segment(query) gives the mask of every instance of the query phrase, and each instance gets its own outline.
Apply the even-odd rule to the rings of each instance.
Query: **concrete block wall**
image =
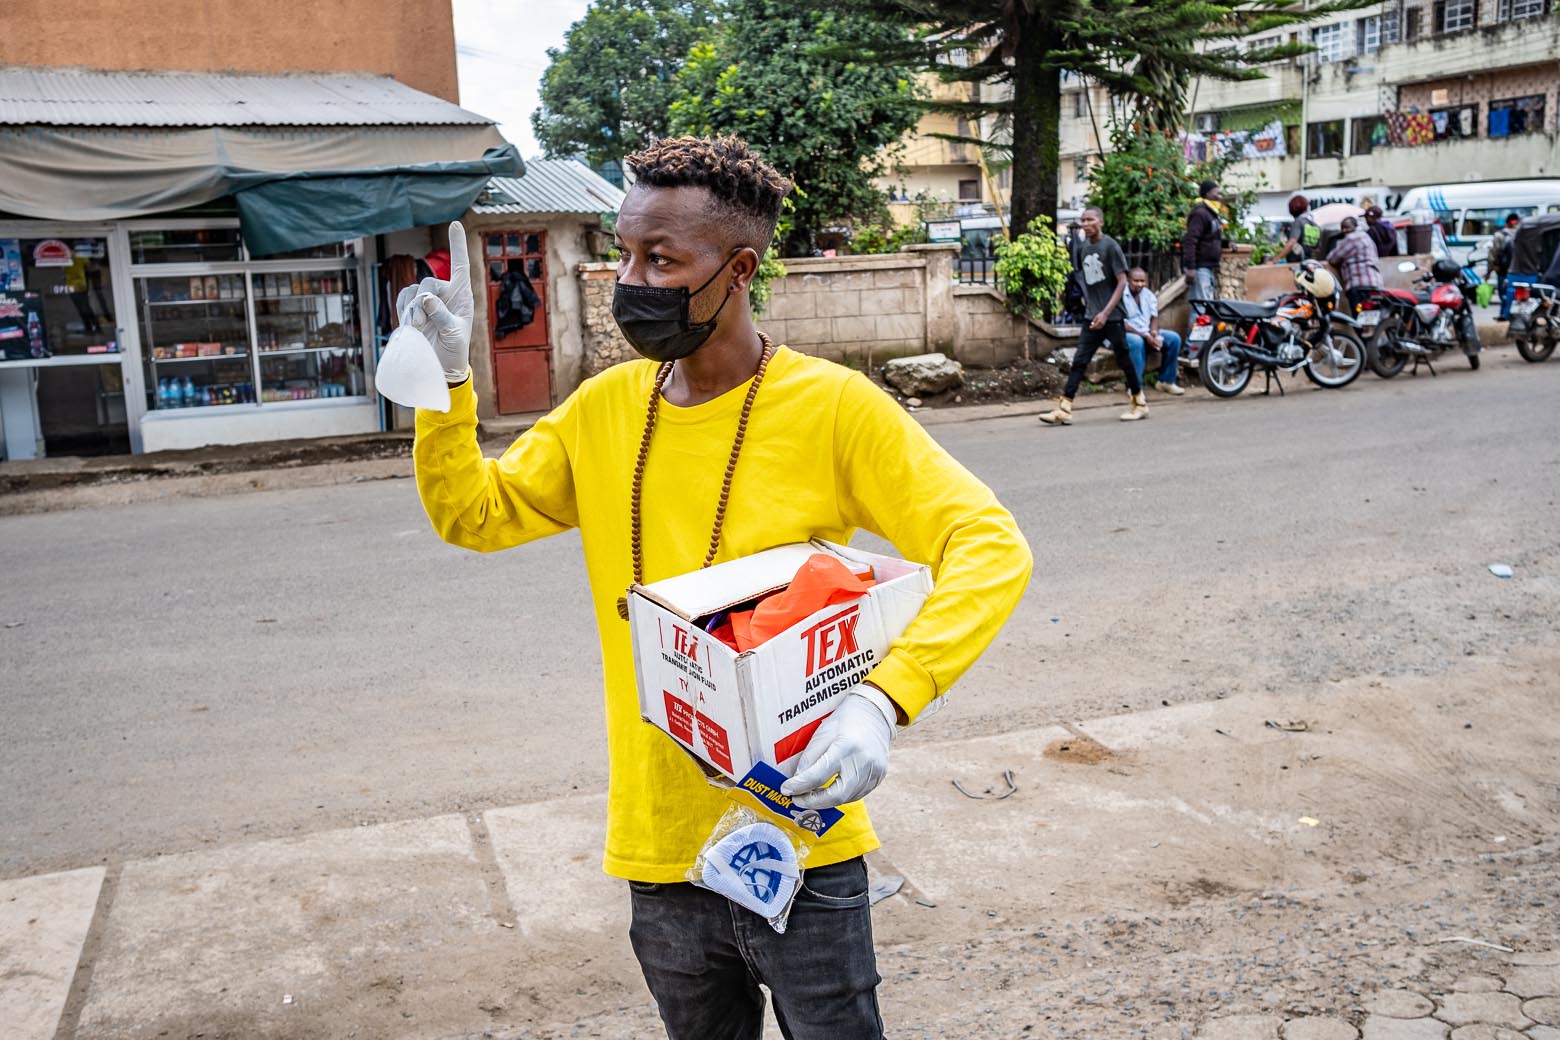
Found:
[[[974,368],[992,368],[1023,358],[1026,354],[1026,341],[1029,334],[1029,323],[1008,310],[1004,297],[995,287],[983,285],[958,285],[953,290],[957,328],[955,356],[960,363]]]
[[[926,261],[922,257],[904,253],[867,256],[792,259],[784,261],[788,275],[773,282],[771,299],[757,322],[776,342],[859,369],[871,369],[889,358],[926,352]]]
[[[916,245],[894,254],[784,260],[787,276],[774,280],[769,303],[757,320],[758,327],[779,344],[863,370],[874,369],[890,358],[939,351],[959,356],[953,266],[957,245]],[[610,316],[615,263],[586,263],[575,266],[581,297],[582,379],[635,356]],[[980,357],[997,356],[994,348],[981,351]]]

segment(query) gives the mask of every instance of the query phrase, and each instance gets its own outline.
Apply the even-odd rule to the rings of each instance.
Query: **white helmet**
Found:
[[[1297,267],[1293,277],[1297,287],[1313,297],[1320,299],[1329,299],[1335,294],[1337,287],[1336,280],[1330,270],[1320,262],[1313,260],[1307,260]]]

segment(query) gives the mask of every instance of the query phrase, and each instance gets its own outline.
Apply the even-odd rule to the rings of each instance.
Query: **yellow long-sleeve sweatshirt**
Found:
[[[905,411],[860,373],[780,347],[758,392],[735,475],[716,562],[816,537],[846,544],[857,527],[881,534],[907,559],[930,564],[936,586],[921,612],[869,677],[913,720],[970,666],[1014,608],[1028,583],[1032,556],[1015,522],[990,491],[942,449]],[[680,881],[728,803],[672,740],[640,719],[628,623],[620,619],[615,604],[631,582],[630,499],[632,476],[656,365],[630,361],[590,379],[494,461],[483,458],[476,440],[475,398],[469,382],[453,389],[449,413],[418,411],[414,469],[423,503],[434,528],[448,543],[492,552],[576,527],[580,528],[603,655],[610,772],[605,872],[645,883]],[[748,383],[711,401],[684,409],[662,401],[642,485],[644,579],[649,582],[697,569],[706,551],[721,483]],[[871,850],[879,844],[860,802],[809,853],[808,866],[825,866]]]

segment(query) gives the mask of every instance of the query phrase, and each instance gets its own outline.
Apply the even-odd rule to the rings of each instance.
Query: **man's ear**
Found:
[[[739,292],[747,289],[761,262],[761,258],[757,252],[750,247],[741,247],[730,262],[734,277],[730,284],[732,292]]]

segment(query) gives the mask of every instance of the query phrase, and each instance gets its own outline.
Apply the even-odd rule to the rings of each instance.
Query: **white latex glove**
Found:
[[[446,281],[431,277],[401,290],[396,301],[397,313],[403,326],[408,326],[421,332],[431,344],[448,383],[460,383],[466,379],[469,371],[470,342],[474,311],[466,233],[460,220],[449,224],[450,279]]]
[[[863,798],[883,780],[887,772],[889,748],[896,728],[897,712],[889,698],[877,688],[862,684],[849,691],[815,732],[800,757],[796,773],[782,785],[781,792],[802,808],[817,809],[832,807]],[[827,782],[837,775],[833,784]]]

